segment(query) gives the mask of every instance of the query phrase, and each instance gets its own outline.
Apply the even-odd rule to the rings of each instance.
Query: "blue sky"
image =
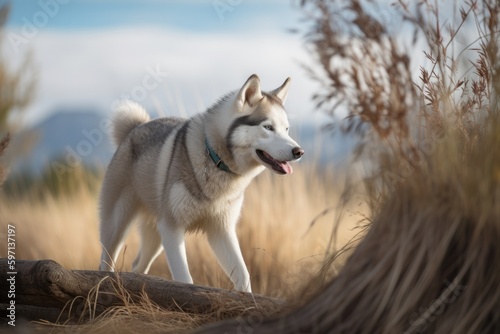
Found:
[[[290,29],[304,28],[300,20],[303,15],[297,0],[170,0],[14,0],[7,26],[7,46],[4,51],[12,66],[22,66],[23,55],[31,53],[38,76],[38,86],[36,98],[25,114],[24,124],[32,124],[58,110],[84,109],[110,114],[114,102],[136,93],[152,68],[167,74],[154,90],[149,90],[137,101],[150,110],[167,115],[188,116],[204,110],[228,91],[238,89],[250,74],[256,73],[261,77],[263,90],[270,90],[279,86],[289,75],[293,79],[287,106],[291,118],[324,121],[324,115],[315,111],[311,98],[318,86],[309,78],[302,66],[313,64],[311,56],[305,49],[301,35],[289,33]],[[387,0],[383,0],[373,14],[379,15],[385,24],[394,28],[398,23]],[[411,31],[401,32],[400,40],[410,39]],[[419,52],[413,56],[423,59]],[[418,66],[414,70],[418,77]]]
[[[291,116],[308,114],[313,108],[310,98],[314,86],[300,65],[309,61],[300,35],[290,33],[289,29],[300,28],[301,13],[296,0],[253,1],[243,0],[190,0],[184,1],[134,0],[40,0],[36,1],[14,0],[7,26],[7,56],[14,66],[20,66],[24,54],[32,53],[38,75],[38,86],[36,98],[25,114],[24,123],[32,124],[58,110],[85,109],[109,113],[113,103],[134,91],[152,67],[169,74],[157,87],[138,102],[167,115],[189,116],[210,106],[217,98],[231,90],[238,89],[250,74],[256,73],[261,77],[263,90],[271,90],[280,85],[289,75],[293,78],[290,98]]]
[[[46,12],[58,9],[59,13],[48,21],[46,28],[53,29],[102,29],[123,26],[144,26],[173,27],[193,31],[222,31],[233,32],[242,31],[256,25],[262,25],[271,29],[279,29],[296,28],[297,22],[300,12],[296,1],[290,0],[253,1],[243,0],[211,0],[189,1],[173,0],[169,1],[151,0],[111,0],[103,1],[89,0],[46,0],[36,1],[14,0],[8,25],[14,27],[24,25],[23,18],[31,20],[36,12],[49,8]]]

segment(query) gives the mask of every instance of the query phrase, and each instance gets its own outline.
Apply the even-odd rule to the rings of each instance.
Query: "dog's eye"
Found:
[[[274,127],[271,125],[264,125],[264,127],[265,129],[270,131],[274,131]]]

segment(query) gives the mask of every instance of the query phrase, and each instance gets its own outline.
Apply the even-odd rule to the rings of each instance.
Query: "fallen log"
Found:
[[[118,273],[82,270],[67,270],[53,260],[30,261],[17,259],[14,270],[8,270],[7,259],[3,258],[0,261],[0,302],[2,318],[8,321],[9,309],[14,305],[16,319],[41,320],[57,323],[77,322],[97,316],[109,308],[147,301],[167,310],[200,314],[208,314],[214,312],[233,312],[237,309],[256,310],[263,313],[274,313],[281,308],[282,302],[274,298],[253,294],[181,283],[154,276],[125,272]]]

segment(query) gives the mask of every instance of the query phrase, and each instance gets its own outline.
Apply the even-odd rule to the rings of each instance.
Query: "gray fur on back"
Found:
[[[101,197],[101,206],[106,206],[104,202],[115,203],[118,196],[124,192],[128,193],[130,197],[134,198],[134,202],[139,206],[146,206],[149,214],[156,211],[156,205],[159,199],[156,196],[156,185],[155,180],[160,153],[163,145],[169,136],[177,126],[188,120],[174,117],[156,119],[142,124],[133,129],[125,138],[122,143],[117,149],[108,167],[108,171],[104,181],[103,187],[112,188],[107,193],[109,197]],[[144,191],[136,191],[140,189]]]
[[[174,117],[169,117],[167,118],[160,118],[140,125],[131,131],[130,135],[130,141],[131,143],[130,148],[133,161],[137,161],[141,155],[146,155],[155,152],[152,154],[158,154],[165,141],[175,127],[181,123],[187,121],[186,119]]]

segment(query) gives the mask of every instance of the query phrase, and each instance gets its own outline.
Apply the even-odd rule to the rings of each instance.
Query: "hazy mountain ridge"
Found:
[[[39,139],[28,155],[19,159],[16,163],[14,170],[27,173],[33,173],[37,174],[47,168],[53,167],[54,163],[58,163],[70,168],[80,164],[91,167],[99,165],[106,165],[110,160],[115,149],[110,140],[106,126],[110,123],[107,118],[97,112],[88,110],[63,110],[54,113],[31,128],[24,131],[33,131]]]

